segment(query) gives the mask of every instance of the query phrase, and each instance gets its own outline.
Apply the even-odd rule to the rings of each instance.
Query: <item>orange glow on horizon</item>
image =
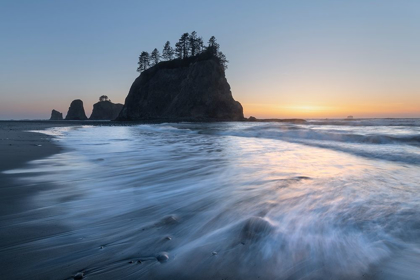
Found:
[[[393,117],[418,117],[420,114],[420,107],[413,105],[401,104],[358,104],[335,106],[309,105],[282,105],[260,104],[242,104],[244,108],[244,114],[246,117],[253,116],[259,118],[344,118],[351,115],[356,118]]]

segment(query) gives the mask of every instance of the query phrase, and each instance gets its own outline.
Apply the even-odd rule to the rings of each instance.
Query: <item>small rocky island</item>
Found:
[[[86,117],[85,111],[83,105],[83,101],[79,99],[77,99],[71,102],[71,103],[67,114],[65,120],[87,120],[87,115]]]
[[[142,73],[133,83],[117,120],[124,121],[154,120],[197,121],[231,121],[244,120],[243,109],[240,103],[234,100],[229,85],[225,76],[225,71],[228,62],[223,53],[219,50],[219,46],[214,36],[210,38],[207,46],[203,46],[203,40],[193,31],[191,34],[184,33],[174,49],[170,45],[170,41],[166,42],[161,56],[158,50],[154,49],[153,53],[142,52],[139,58],[139,66],[138,71]],[[165,60],[160,61],[161,57]]]
[[[91,115],[89,119],[92,120],[115,120],[118,116],[121,111],[123,104],[116,104],[112,103],[110,99],[105,95],[103,95],[99,98],[99,102],[98,102],[93,105],[93,110]]]
[[[53,109],[51,113],[50,121],[51,120],[63,120],[63,116],[62,113],[57,111]]]

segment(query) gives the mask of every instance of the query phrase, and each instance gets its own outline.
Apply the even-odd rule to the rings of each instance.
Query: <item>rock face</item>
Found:
[[[123,104],[115,104],[109,101],[101,101],[93,105],[93,110],[91,115],[89,119],[92,120],[114,120],[117,118],[123,107]]]
[[[53,109],[51,115],[50,120],[63,120],[63,116],[62,113],[59,112]]]
[[[67,115],[65,119],[68,120],[87,120],[83,105],[83,101],[79,99],[73,101],[72,102],[69,108]]]
[[[179,60],[162,62],[152,67],[145,71],[136,79],[132,85],[118,120],[140,120],[153,119],[176,120],[201,120],[205,121],[220,120],[244,120],[243,109],[240,103],[234,100],[231,93],[230,88],[225,76],[225,72],[223,67],[215,57],[207,57],[200,56]]]

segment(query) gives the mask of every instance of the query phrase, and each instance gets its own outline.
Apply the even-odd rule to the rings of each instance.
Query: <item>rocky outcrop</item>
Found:
[[[141,73],[132,85],[118,120],[145,120],[149,119],[176,120],[201,120],[205,121],[220,120],[244,120],[242,105],[233,99],[229,84],[226,79],[224,69],[216,57],[210,56],[200,55],[195,57],[185,59],[162,62]]]
[[[87,119],[83,105],[83,101],[79,99],[73,100],[69,108],[67,115],[65,119],[68,120],[87,120]]]
[[[123,104],[115,104],[109,101],[101,101],[93,105],[93,110],[91,115],[89,119],[92,120],[114,120],[117,118],[123,107]]]
[[[50,121],[51,120],[63,120],[63,116],[62,113],[59,112],[53,109],[51,113]]]

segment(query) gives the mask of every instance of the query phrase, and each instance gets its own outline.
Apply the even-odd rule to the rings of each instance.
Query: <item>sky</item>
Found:
[[[99,96],[105,94],[114,102],[123,103],[132,83],[139,73],[135,71],[140,51],[152,51],[155,47],[161,50],[167,40],[174,44],[184,32],[196,31],[206,42],[214,34],[230,63],[226,73],[234,98],[243,104],[245,116],[261,118],[342,118],[351,115],[355,117],[420,117],[420,0],[358,0],[344,1],[330,0],[248,1],[244,0],[232,1],[225,0],[199,1],[67,0],[0,0],[0,119],[48,119],[53,108],[66,114],[72,99],[82,99],[88,117]]]

